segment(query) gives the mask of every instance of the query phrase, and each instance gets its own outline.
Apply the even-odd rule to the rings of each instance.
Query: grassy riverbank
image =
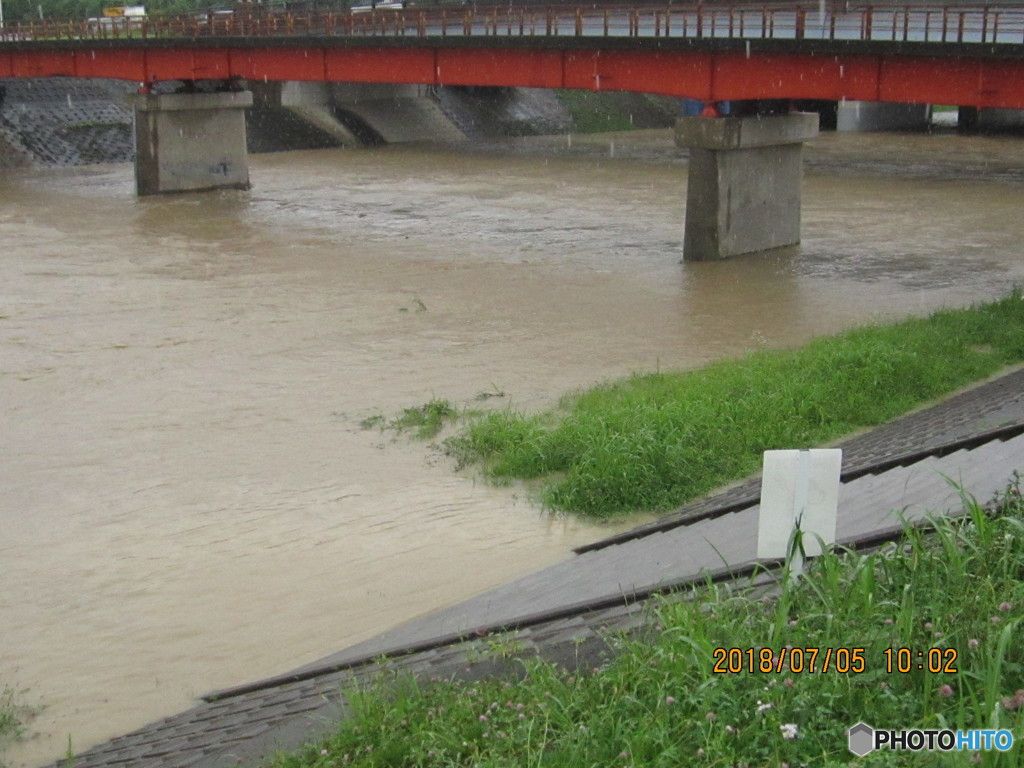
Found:
[[[1009,729],[1019,741],[1024,737],[1024,638],[1018,630],[1024,611],[1024,507],[1016,480],[991,508],[968,502],[968,514],[961,521],[940,520],[933,537],[908,528],[903,541],[870,554],[832,553],[812,561],[804,578],[784,585],[777,599],[748,599],[741,584],[704,586],[657,605],[651,632],[643,638],[611,638],[620,652],[597,669],[565,670],[535,661],[509,660],[517,679],[425,684],[406,678],[386,678],[349,696],[355,712],[329,739],[273,761],[274,768],[335,768],[339,766],[483,766],[488,768],[610,766],[847,766],[981,765],[998,768],[1024,765],[1024,749],[921,754],[882,750],[856,762],[847,750],[846,729],[857,722],[902,729]],[[754,648],[754,672],[715,673],[716,648]],[[825,649],[848,649],[832,657],[829,671],[822,671]],[[794,654],[793,649],[823,648],[812,664],[810,653]],[[913,649],[909,658],[886,652],[896,648]]]
[[[745,357],[686,372],[638,375],[565,398],[559,408],[547,413],[529,414],[504,409],[471,421],[460,434],[445,441],[445,450],[462,464],[479,464],[491,480],[546,478],[541,497],[549,507],[604,518],[640,510],[668,510],[758,469],[763,450],[819,445],[856,430],[883,423],[922,404],[1024,360],[1024,301],[1019,291],[1002,300],[897,323],[864,327],[837,336],[818,338],[800,349],[752,352]]]

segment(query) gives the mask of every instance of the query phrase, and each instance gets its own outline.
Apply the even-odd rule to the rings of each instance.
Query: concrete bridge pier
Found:
[[[677,119],[675,139],[678,146],[690,148],[690,155],[684,242],[684,260],[693,261],[717,259],[797,244],[800,240],[802,168],[802,143],[818,134],[818,115],[813,113],[794,113],[784,115],[741,117],[685,117]]]
[[[246,144],[245,109],[253,104],[252,94],[249,90],[206,93],[141,94],[135,97],[136,182],[138,196],[226,188],[248,189],[250,185]]]
[[[870,132],[875,131],[926,130],[931,124],[931,106],[927,104],[913,104],[886,102],[844,101],[837,104],[837,130],[841,132]]]
[[[987,130],[1016,130],[1024,127],[1024,110],[993,108],[984,108],[980,109],[968,106],[960,106],[958,112],[958,127],[964,131]]]

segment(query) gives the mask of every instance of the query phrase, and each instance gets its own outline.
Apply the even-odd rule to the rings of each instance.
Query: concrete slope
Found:
[[[0,115],[0,168],[18,167],[28,165],[30,154],[21,142],[10,124]]]
[[[339,122],[332,109],[322,105],[312,105],[290,107],[291,111],[298,117],[320,130],[330,135],[346,146],[358,146],[359,142],[353,132]]]
[[[0,128],[10,149],[22,151],[31,162],[49,165],[76,165],[105,162],[126,162],[131,160],[134,153],[131,135],[133,115],[124,98],[135,89],[129,84],[117,81],[55,77],[43,79],[7,79],[0,82],[6,93],[0,111]]]
[[[344,663],[371,653],[411,647],[436,637],[459,635],[472,636],[483,628],[512,625],[515,621],[574,605],[648,593],[659,587],[727,567],[740,569],[756,560],[758,504],[745,509],[590,552],[506,584],[444,610],[435,612],[323,660],[322,664]],[[840,487],[837,541],[853,542],[880,532],[902,528],[902,520],[918,521],[930,513],[959,512],[962,508],[961,487],[985,503],[1004,487],[1015,470],[1024,467],[1024,434],[1004,442],[997,439],[978,447],[865,476]]]
[[[387,143],[434,140],[451,141],[465,139],[464,135],[444,114],[433,99],[422,97],[400,97],[380,99],[336,102],[336,107],[339,111],[354,115],[371,127]]]

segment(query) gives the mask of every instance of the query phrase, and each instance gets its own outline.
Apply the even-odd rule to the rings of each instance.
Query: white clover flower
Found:
[[[792,740],[798,738],[798,725],[793,723],[788,723],[779,726],[782,734],[782,737],[787,740]]]

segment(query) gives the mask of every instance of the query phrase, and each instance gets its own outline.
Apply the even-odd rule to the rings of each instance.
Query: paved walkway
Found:
[[[576,557],[407,624],[283,676],[212,694],[192,709],[96,747],[76,756],[75,768],[129,765],[140,768],[198,768],[255,763],[275,749],[289,749],[330,728],[345,707],[339,690],[378,669],[381,655],[391,656],[388,666],[427,676],[474,678],[502,671],[507,661],[480,659],[481,637],[496,631],[510,631],[524,651],[564,663],[593,663],[607,651],[598,628],[629,630],[644,625],[643,599],[654,591],[704,578],[709,570],[719,579],[752,572],[758,563],[755,554],[760,479],[753,479],[691,505],[655,523],[585,548]],[[1015,470],[1024,469],[1024,368],[840,444],[844,451],[838,538],[841,543],[869,543],[896,535],[903,519],[920,519],[927,510],[956,511],[961,504],[952,480],[984,502],[1004,487]]]

